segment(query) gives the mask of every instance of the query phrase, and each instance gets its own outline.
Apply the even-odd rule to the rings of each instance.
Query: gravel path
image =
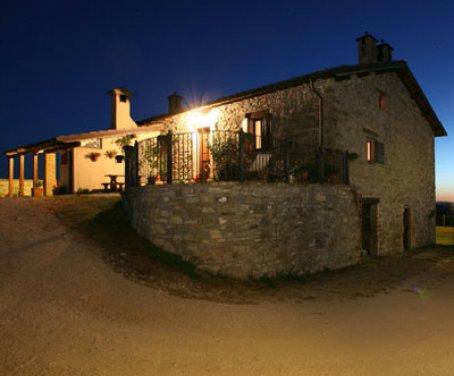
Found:
[[[259,304],[227,304],[176,297],[127,279],[103,262],[95,245],[66,229],[46,207],[46,199],[0,199],[0,375],[91,375],[127,376],[156,375],[422,375],[452,376],[454,370],[454,277],[446,278],[435,284],[427,291],[401,288],[369,298],[346,299],[342,301],[317,299],[296,303],[288,301],[266,301]]]

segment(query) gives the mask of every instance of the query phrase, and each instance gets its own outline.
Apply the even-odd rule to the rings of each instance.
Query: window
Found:
[[[384,144],[375,140],[371,138],[367,138],[366,143],[366,160],[371,163],[379,163],[384,164],[385,159],[385,155]]]
[[[89,139],[85,140],[82,140],[80,145],[81,147],[90,148],[94,148],[101,149],[102,147],[102,143],[101,139]]]
[[[379,90],[378,105],[378,106],[381,111],[384,111],[385,109],[386,96],[385,93]]]
[[[267,111],[262,111],[260,112],[252,113],[247,115],[248,121],[248,133],[253,134],[254,138],[254,148],[257,150],[269,150],[271,147],[271,114]]]
[[[367,139],[367,148],[366,157],[368,162],[374,162],[375,160],[375,144],[374,140],[370,139]]]
[[[127,96],[125,95],[120,95],[119,97],[121,102],[127,102]]]

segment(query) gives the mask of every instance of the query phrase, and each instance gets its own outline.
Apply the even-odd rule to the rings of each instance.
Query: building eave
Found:
[[[165,131],[164,127],[160,124],[152,124],[152,125],[136,128],[116,130],[112,129],[88,132],[78,134],[64,135],[35,143],[22,146],[3,152],[8,157],[14,157],[20,155],[41,153],[62,150],[79,146],[81,141],[89,139],[120,137],[129,134],[136,134],[150,132],[160,132]]]
[[[408,67],[406,62],[401,60],[384,63],[380,63],[352,65],[345,65],[315,72],[309,74],[248,90],[202,103],[195,108],[199,109],[203,109],[207,107],[213,107],[227,104],[258,96],[264,95],[309,83],[311,81],[326,79],[347,79],[353,75],[358,75],[376,73],[396,72],[407,88],[421,110],[422,114],[427,120],[433,130],[435,136],[447,136],[446,131],[436,115],[418,83]],[[170,118],[176,115],[167,113],[144,119],[136,122],[140,127]],[[182,112],[188,112],[195,109],[194,107]]]

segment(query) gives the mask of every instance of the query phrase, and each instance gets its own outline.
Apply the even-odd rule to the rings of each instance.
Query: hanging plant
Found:
[[[115,144],[122,150],[123,150],[125,146],[130,146],[132,142],[135,137],[133,134],[129,134],[122,137],[118,138],[115,140]]]
[[[93,162],[97,161],[101,155],[99,152],[91,152],[86,155],[86,158],[90,159]]]
[[[112,150],[108,150],[105,152],[105,156],[109,158],[109,159],[113,159],[116,156],[117,152],[118,151]]]

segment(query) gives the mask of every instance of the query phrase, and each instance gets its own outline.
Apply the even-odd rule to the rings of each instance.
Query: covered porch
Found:
[[[51,139],[40,143],[23,146],[6,152],[5,154],[8,159],[8,197],[15,197],[14,182],[17,178],[19,182],[17,196],[22,197],[27,195],[25,191],[26,171],[27,166],[30,166],[29,160],[31,157],[32,179],[32,196],[52,196],[57,185],[57,153],[75,146],[71,143],[64,143],[56,139]],[[16,163],[18,163],[18,177],[16,176]],[[40,172],[40,164],[43,168]]]

